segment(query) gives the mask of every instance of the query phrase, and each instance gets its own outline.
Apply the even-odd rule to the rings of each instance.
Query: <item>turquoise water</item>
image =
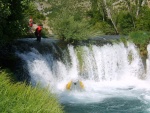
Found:
[[[41,43],[38,48],[31,47],[29,52],[19,52],[16,54],[26,62],[26,68],[28,71],[32,85],[39,83],[44,87],[50,86],[51,92],[58,96],[58,99],[63,106],[66,113],[150,113],[150,64],[150,54],[146,60],[145,69],[141,58],[135,45],[131,43],[129,43],[126,48],[123,43],[110,45],[111,44],[107,44],[103,46],[92,45],[91,47],[86,46],[81,46],[82,57],[83,63],[81,67],[80,65],[74,45],[67,45],[68,57],[65,53],[67,52],[62,51],[63,55],[62,54],[58,55],[62,49],[57,49],[60,47],[55,47],[54,45],[50,44],[52,47],[51,51],[49,51],[49,46],[45,46],[45,44]],[[79,80],[83,82],[84,86],[84,91],[69,91],[65,88],[69,81]],[[129,60],[129,56],[132,56],[132,61]],[[148,49],[149,54],[150,52],[150,46],[149,44]],[[40,51],[42,47],[42,52]],[[60,57],[64,57],[63,59]],[[82,66],[82,70],[80,69]]]
[[[100,88],[100,87],[95,91],[93,90],[80,92],[76,91],[71,92],[67,92],[59,97],[64,107],[65,113],[150,113],[150,94],[149,85],[144,83],[137,83],[141,85],[134,87],[123,87],[119,84],[118,83],[118,87],[120,86],[123,88],[114,88],[114,86],[115,85],[111,84],[111,87]]]
[[[68,113],[150,113],[149,109],[149,105],[143,101],[140,100],[135,98],[136,99],[128,98],[108,98],[110,99],[105,99],[105,100],[99,103],[80,104],[63,104],[65,112]]]

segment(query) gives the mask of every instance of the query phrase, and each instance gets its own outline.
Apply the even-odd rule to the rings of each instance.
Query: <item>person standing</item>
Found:
[[[29,33],[33,33],[32,32],[33,21],[32,17],[30,17],[29,22]]]
[[[42,25],[38,25],[35,31],[35,35],[37,39],[38,43],[39,42],[41,41],[41,37]]]
[[[33,21],[32,17],[30,17],[29,22],[29,27],[32,27],[33,25]]]

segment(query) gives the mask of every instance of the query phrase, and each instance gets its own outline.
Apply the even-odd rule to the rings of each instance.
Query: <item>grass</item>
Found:
[[[10,77],[9,79],[9,74],[4,71],[1,71],[0,74],[0,109],[0,113],[63,113],[63,109],[60,105],[56,99],[57,98],[46,89],[40,89],[37,85],[37,87],[28,86],[24,83],[12,83]]]

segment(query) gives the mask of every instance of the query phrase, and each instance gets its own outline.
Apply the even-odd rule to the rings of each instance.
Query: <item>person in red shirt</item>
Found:
[[[29,22],[29,27],[32,27],[33,25],[33,21],[32,17],[30,17]]]
[[[41,41],[41,37],[42,25],[38,25],[38,26],[35,31],[35,35],[37,39],[37,41],[41,42],[39,41]]]
[[[32,32],[33,21],[32,17],[30,17],[29,21],[28,25],[29,23],[29,33],[33,33]]]

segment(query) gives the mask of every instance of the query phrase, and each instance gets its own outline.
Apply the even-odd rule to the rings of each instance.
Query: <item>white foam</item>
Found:
[[[120,97],[125,97],[132,98],[141,97],[144,93],[142,92],[150,92],[150,87],[149,80],[141,80],[141,75],[142,77],[145,73],[144,67],[142,61],[136,48],[134,44],[128,42],[128,47],[125,47],[122,43],[118,44],[110,45],[105,45],[101,47],[95,45],[90,48],[86,46],[83,46],[82,49],[84,51],[82,54],[83,62],[83,66],[82,72],[80,72],[79,63],[74,47],[70,45],[68,47],[69,54],[71,62],[71,67],[66,66],[63,62],[57,60],[53,62],[51,53],[44,55],[40,54],[36,49],[32,48],[30,53],[16,53],[26,61],[31,78],[31,82],[36,83],[41,82],[44,87],[49,85],[54,88],[54,92],[58,95],[61,102],[64,103],[68,102],[71,103],[85,103],[102,102],[105,98]],[[85,87],[84,91],[80,92],[76,91],[71,92],[66,90],[66,85],[69,81],[74,79],[78,79],[82,81]],[[144,95],[142,99],[144,100],[149,99],[149,95]],[[131,62],[128,58],[130,53],[132,57]],[[81,76],[80,73],[85,73]]]

